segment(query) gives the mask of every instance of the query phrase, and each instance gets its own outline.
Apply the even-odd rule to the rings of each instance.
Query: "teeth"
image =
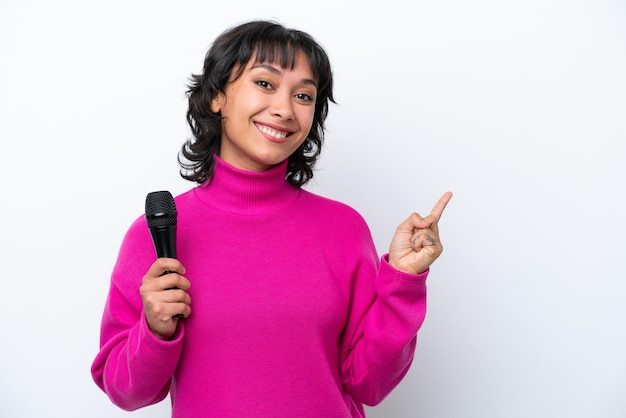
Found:
[[[287,137],[287,132],[274,130],[266,126],[261,125],[259,128],[262,132],[275,138],[279,139],[283,139]]]

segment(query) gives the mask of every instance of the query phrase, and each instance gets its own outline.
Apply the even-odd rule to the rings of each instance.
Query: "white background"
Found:
[[[176,154],[187,136],[185,86],[191,73],[199,71],[209,43],[226,27],[253,18],[273,18],[311,33],[327,50],[334,64],[338,105],[331,107],[326,146],[311,190],[353,205],[368,221],[380,252],[384,253],[396,226],[414,210],[426,214],[445,190],[456,193],[440,223],[445,252],[433,267],[429,282],[429,313],[421,331],[415,361],[405,380],[381,405],[368,410],[369,417],[475,418],[626,417],[626,289],[625,280],[626,4],[623,0],[416,1],[357,2],[342,6],[336,1],[178,1],[83,1],[3,0],[0,4],[0,200],[2,285],[0,296],[0,415],[4,417],[168,417],[169,401],[129,414],[115,408],[92,381],[89,369],[98,348],[100,318],[108,287],[109,275],[125,229],[142,211],[147,192],[164,188],[178,194],[194,185],[179,178]]]

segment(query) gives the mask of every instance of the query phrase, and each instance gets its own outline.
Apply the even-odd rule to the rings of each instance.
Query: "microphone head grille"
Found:
[[[145,217],[150,228],[155,227],[161,227],[175,225],[177,222],[177,211],[173,197],[169,191],[154,191],[147,194],[145,204]]]

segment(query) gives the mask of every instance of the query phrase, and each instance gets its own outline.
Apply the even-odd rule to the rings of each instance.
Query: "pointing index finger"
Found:
[[[437,203],[436,203],[431,212],[430,215],[434,217],[437,221],[440,219],[443,212],[448,203],[451,199],[453,194],[449,191],[445,193],[444,193]]]

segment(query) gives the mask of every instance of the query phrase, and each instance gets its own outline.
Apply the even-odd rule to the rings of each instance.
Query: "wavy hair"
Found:
[[[333,78],[329,58],[324,49],[307,33],[294,29],[287,28],[277,22],[260,20],[248,22],[228,29],[216,38],[206,54],[202,74],[192,74],[187,92],[188,106],[186,118],[191,130],[193,137],[186,140],[179,153],[178,160],[181,167],[180,173],[183,178],[201,184],[212,179],[215,163],[214,156],[219,153],[222,130],[221,115],[210,110],[210,102],[219,92],[224,93],[227,84],[233,75],[235,80],[241,75],[246,65],[253,56],[257,62],[268,62],[280,64],[282,68],[294,68],[297,52],[302,52],[308,59],[314,77],[318,84],[314,116],[311,129],[305,140],[300,146],[288,159],[286,181],[297,187],[301,187],[313,177],[313,169],[321,151],[325,129],[324,123],[327,116],[330,102],[336,103],[333,97]],[[231,74],[236,67],[237,73]]]

